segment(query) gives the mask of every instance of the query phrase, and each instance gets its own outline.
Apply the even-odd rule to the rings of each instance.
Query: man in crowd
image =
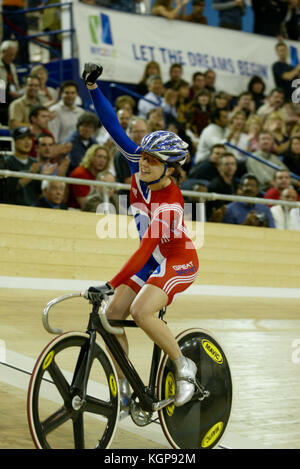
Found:
[[[274,185],[274,177],[277,170],[272,167],[264,163],[264,162],[272,164],[284,169],[287,169],[285,165],[282,162],[276,155],[272,154],[272,149],[274,141],[273,137],[270,133],[266,131],[262,131],[259,135],[258,140],[258,150],[252,154],[258,157],[264,161],[262,162],[250,157],[249,156],[246,162],[247,171],[253,173],[256,177],[262,190],[265,191]]]
[[[50,111],[55,111],[55,117],[50,120],[48,128],[54,136],[57,143],[62,143],[70,134],[76,130],[77,121],[79,117],[84,111],[83,109],[75,104],[76,99],[78,96],[78,86],[76,82],[72,81],[65,81],[61,86],[61,100],[56,104],[50,107]]]
[[[208,184],[215,178],[219,176],[218,165],[220,157],[226,152],[224,144],[214,144],[211,149],[209,156],[206,160],[202,161],[193,167],[192,168],[188,175],[188,178],[185,183],[191,180],[195,185],[196,181],[194,180],[201,180],[202,183]]]
[[[284,108],[285,98],[284,91],[279,88],[274,88],[269,95],[266,103],[259,107],[256,114],[264,120],[267,119],[270,114],[274,112],[278,112],[284,121],[287,121],[288,116],[286,111]]]
[[[181,64],[179,63],[172,63],[169,69],[169,79],[165,84],[164,82],[164,87],[165,89],[174,88],[174,86],[178,85],[182,79],[183,73],[183,68]]]
[[[206,85],[205,77],[203,73],[198,71],[199,72],[195,72],[192,77],[192,86],[190,87],[189,98],[189,99],[193,99],[199,92],[204,90]]]
[[[9,126],[11,130],[17,127],[30,126],[29,116],[31,108],[35,105],[39,105],[41,104],[40,100],[38,96],[40,85],[39,79],[35,76],[30,76],[30,75],[26,77],[25,82],[24,96],[21,97],[12,101],[8,107],[9,119]]]
[[[224,217],[222,221],[224,223],[253,226],[260,226],[274,228],[275,226],[273,218],[269,207],[265,205],[242,202],[232,202],[226,206],[226,209]],[[243,176],[241,183],[241,195],[254,198],[258,197],[259,193],[259,183],[257,179],[253,174],[248,173]]]
[[[291,179],[289,171],[285,169],[281,169],[276,171],[274,177],[274,185],[269,189],[267,191],[264,195],[264,198],[268,199],[272,199],[279,200],[281,195],[282,191],[290,187],[291,185]]]
[[[3,42],[0,47],[0,80],[3,80],[6,89],[1,91],[4,93],[4,100],[0,100],[0,123],[4,125],[8,125],[8,106],[13,100],[18,98],[19,94],[20,86],[16,68],[13,62],[15,60],[18,48],[18,44],[13,41],[8,40]]]
[[[216,86],[216,73],[214,70],[210,69],[209,69],[204,73],[205,81],[205,88],[211,93],[215,93],[216,91],[215,84]]]
[[[292,85],[294,79],[299,77],[300,73],[300,64],[293,66],[287,62],[289,51],[287,46],[284,42],[280,42],[276,44],[276,52],[278,57],[278,61],[273,64],[272,68],[274,79],[276,86],[284,91],[285,96],[285,100],[290,101],[292,98],[292,94],[295,89]]]
[[[197,151],[195,155],[195,164],[205,160],[209,156],[211,147],[215,144],[225,142],[226,139],[225,136],[228,123],[228,111],[224,109],[217,109],[212,115],[211,119],[212,123],[207,126],[202,132],[200,136],[198,144]]]
[[[82,113],[79,117],[77,121],[77,129],[73,132],[66,138],[65,143],[72,143],[72,148],[69,154],[70,158],[70,164],[69,173],[78,166],[82,160],[88,148],[90,148],[93,144],[97,144],[97,140],[95,139],[94,135],[99,125],[99,121],[95,114],[87,111]]]
[[[238,182],[235,177],[237,170],[237,162],[236,158],[233,154],[228,152],[224,152],[218,159],[218,169],[219,175],[211,181],[208,187],[208,192],[212,192],[220,194],[236,195],[238,187]],[[222,200],[218,200],[214,201],[208,202],[207,201],[206,208],[207,219],[211,221],[215,221],[214,218],[216,214],[222,212],[224,215],[225,211],[225,205],[229,202]]]
[[[32,135],[27,127],[18,127],[13,130],[12,135],[15,147],[15,154],[6,157],[6,168],[12,171],[33,173],[49,174],[49,166],[41,167],[41,163],[29,156],[32,144]],[[21,205],[31,205],[35,204],[41,192],[41,182],[33,179],[21,177],[22,178],[9,178],[10,182],[10,192],[11,196],[10,203]]]
[[[66,176],[70,163],[70,159],[68,155],[66,155],[61,158],[57,160],[55,157],[55,149],[56,147],[53,136],[46,133],[42,133],[36,138],[37,161],[41,164],[41,168],[47,167],[48,169],[47,174],[50,175]]]
[[[39,199],[34,205],[36,207],[67,210],[67,206],[63,202],[65,191],[65,183],[57,181],[44,180],[41,185],[42,195]]]

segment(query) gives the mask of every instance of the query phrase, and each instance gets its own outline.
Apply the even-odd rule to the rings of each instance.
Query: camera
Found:
[[[7,136],[2,136],[4,137],[0,137],[0,155],[4,156],[9,155],[13,155],[14,153],[14,142],[12,138]]]
[[[255,214],[259,222],[260,226],[266,226],[267,222],[267,221],[266,217],[264,213],[260,213],[256,212],[256,214]]]

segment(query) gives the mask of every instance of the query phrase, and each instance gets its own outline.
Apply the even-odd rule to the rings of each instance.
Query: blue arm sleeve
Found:
[[[114,141],[120,152],[125,156],[128,161],[130,168],[132,174],[138,171],[138,166],[140,155],[140,148],[128,136],[121,126],[114,110],[110,103],[100,90],[99,87],[93,90],[89,90],[95,109],[97,116],[104,127],[108,132]]]

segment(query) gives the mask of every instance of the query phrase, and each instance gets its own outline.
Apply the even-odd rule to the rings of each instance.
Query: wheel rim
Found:
[[[35,444],[39,448],[67,449],[72,448],[80,449],[85,448],[107,448],[112,440],[118,419],[119,411],[119,391],[114,369],[110,359],[105,351],[100,346],[96,344],[87,392],[87,402],[82,401],[82,391],[74,381],[75,374],[78,378],[82,372],[76,365],[80,352],[87,348],[89,337],[86,333],[81,335],[68,333],[51,342],[42,353],[37,362],[30,381],[28,395],[28,418],[31,434]]]
[[[197,330],[189,330],[179,335],[177,339],[183,354],[194,361],[198,367],[197,377],[199,381],[210,394],[201,401],[193,399],[182,407],[169,406],[159,412],[162,428],[169,442],[174,448],[191,449],[211,449],[218,444],[224,433],[229,420],[232,400],[232,384],[229,366],[224,351],[212,336],[205,331]],[[160,369],[158,380],[159,399],[165,399],[175,393],[174,381],[175,383],[175,368],[172,362],[168,357],[164,357]]]

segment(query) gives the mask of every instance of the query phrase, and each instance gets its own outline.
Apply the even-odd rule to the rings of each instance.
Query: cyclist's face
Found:
[[[146,182],[150,182],[154,180],[159,179],[162,175],[164,167],[164,164],[158,160],[158,159],[151,156],[144,152],[142,152],[141,155],[139,162],[139,177],[142,181]]]

